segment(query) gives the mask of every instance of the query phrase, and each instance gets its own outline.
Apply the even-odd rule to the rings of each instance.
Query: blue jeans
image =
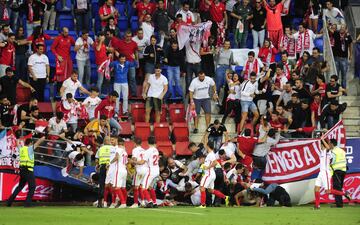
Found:
[[[225,82],[226,70],[231,68],[227,65],[219,65],[216,70],[216,74],[215,78],[216,86],[217,93],[219,93],[220,89],[224,86]]]
[[[99,93],[101,93],[102,84],[103,84],[104,75],[102,73],[98,72],[97,71],[98,76],[97,83],[96,85],[99,90]],[[98,70],[98,67],[97,68]]]
[[[118,135],[119,133],[120,135],[121,130],[122,130],[121,126],[116,119],[112,118],[110,118],[110,127],[115,129]]]
[[[186,62],[186,92],[188,92],[188,89],[193,78],[193,74],[195,73],[195,77],[197,76],[201,69],[201,64],[199,63],[194,63],[196,64]]]
[[[77,62],[79,78],[79,80],[82,84],[86,83],[85,84],[89,86],[90,84],[91,70],[91,66],[90,59],[86,59],[88,60],[76,60]],[[84,83],[84,76],[86,78]],[[86,76],[85,75],[86,73]]]
[[[17,25],[19,16],[19,12],[18,12],[11,10],[10,17],[10,24],[11,30],[15,33],[18,27]]]
[[[209,136],[208,138],[209,142],[213,142],[214,144],[215,153],[216,152],[220,149],[222,141],[222,136]]]
[[[136,77],[135,79],[136,73],[136,68],[135,66],[131,66],[128,71],[128,79],[130,94],[132,96],[137,96],[137,92]]]
[[[331,129],[338,121],[339,120],[334,120],[336,119],[332,116],[328,116],[327,119],[327,129]]]
[[[175,67],[171,66],[167,66],[167,72],[169,87],[169,93],[172,97],[176,97],[177,93],[181,98],[183,96],[182,89],[180,82],[180,68],[179,66]],[[175,88],[174,85],[174,81],[175,83]]]
[[[343,87],[346,88],[346,80],[347,82],[346,76],[348,69],[348,65],[349,63],[347,58],[341,57],[335,57],[336,69],[337,69],[338,77],[342,76],[341,77],[341,82]]]
[[[260,31],[258,31],[252,30],[253,42],[253,47],[254,49],[258,47],[259,43],[261,48],[263,45],[264,40],[265,36],[265,29],[264,29]]]

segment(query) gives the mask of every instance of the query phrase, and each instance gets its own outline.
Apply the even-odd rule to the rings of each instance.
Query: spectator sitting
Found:
[[[321,127],[324,128],[330,129],[339,121],[340,117],[340,115],[344,112],[347,107],[347,103],[339,104],[340,103],[336,100],[332,100],[329,104],[325,106],[322,112],[320,119]]]
[[[64,113],[62,112],[57,112],[55,117],[50,118],[48,125],[48,132],[50,135],[61,136],[59,135],[64,135],[65,137],[65,133],[68,132],[67,126],[66,123],[63,118],[64,117]]]

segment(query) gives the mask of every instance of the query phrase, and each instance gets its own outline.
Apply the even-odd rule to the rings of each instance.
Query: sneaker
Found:
[[[153,208],[158,208],[158,205],[157,204],[153,204]]]
[[[96,202],[93,202],[93,206],[96,207],[98,206],[98,201],[94,201]]]
[[[107,202],[105,201],[104,200],[103,207],[107,208],[108,206]]]
[[[144,200],[142,201],[141,202],[141,207],[145,207],[146,205]]]
[[[115,205],[117,204],[113,203],[108,207],[111,209],[115,208],[117,206]]]
[[[101,204],[99,204],[95,207],[99,208],[103,208],[103,205]]]
[[[197,207],[196,208],[202,209],[207,207],[205,205],[201,205]]]
[[[139,207],[138,204],[134,203],[133,205],[128,208],[138,208]]]
[[[345,191],[344,196],[350,203],[352,199],[349,192],[347,191]]]
[[[320,210],[320,206],[315,206],[314,205],[313,210]]]
[[[225,199],[225,206],[228,207],[229,207],[229,196],[226,196]]]
[[[145,208],[153,208],[154,206],[152,202],[148,202],[150,203],[146,204]]]
[[[117,208],[127,208],[127,205],[126,204],[122,204]]]
[[[198,133],[198,129],[196,127],[193,131],[194,134]]]

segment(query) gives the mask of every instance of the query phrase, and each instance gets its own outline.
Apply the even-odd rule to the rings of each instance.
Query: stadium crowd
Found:
[[[314,129],[330,129],[339,120],[347,105],[340,104],[338,98],[346,94],[347,71],[352,55],[352,38],[348,33],[338,1],[322,0],[285,0],[279,1],[251,0],[148,1],[78,0],[74,1],[0,0],[0,7],[0,84],[1,88],[0,107],[1,127],[13,127],[34,130],[42,126],[49,139],[62,139],[72,143],[66,149],[68,161],[67,172],[73,167],[80,168],[74,176],[81,179],[84,165],[94,165],[94,157],[101,172],[99,151],[102,145],[119,145],[121,150],[126,148],[120,122],[133,120],[130,110],[133,102],[145,101],[145,121],[160,123],[165,102],[178,102],[189,106],[189,112],[194,117],[194,128],[191,132],[204,134],[203,143],[189,143],[187,147],[191,152],[186,160],[171,154],[156,156],[154,183],[138,181],[134,171],[148,162],[139,159],[141,150],[134,155],[135,149],[143,146],[155,152],[157,140],[152,136],[143,140],[133,136],[134,149],[127,149],[113,154],[114,160],[123,160],[125,170],[135,178],[132,189],[135,205],[139,199],[155,204],[172,205],[182,201],[195,205],[220,205],[223,198],[226,204],[239,206],[243,204],[274,205],[275,200],[285,206],[291,206],[290,197],[282,187],[276,184],[264,184],[259,177],[252,177],[252,171],[265,169],[267,152],[282,138],[310,138]],[[211,37],[201,43],[186,44],[184,49],[179,49],[177,33],[183,25],[193,25],[211,20]],[[328,31],[339,77],[329,73],[329,64],[322,56],[322,34]],[[113,203],[118,198],[125,205],[130,182],[121,183],[117,191],[111,191],[111,178],[102,189],[99,200],[111,192]],[[238,66],[232,49],[249,48],[244,66]],[[223,119],[212,121],[210,115],[217,110],[212,108],[211,99],[218,102]],[[238,137],[231,137],[225,124],[233,116]],[[44,102],[50,102],[52,109],[50,115],[43,114],[40,104]],[[207,130],[199,130],[199,116],[203,109]],[[213,180],[212,185],[200,180],[208,176]],[[326,18],[328,27],[322,27],[322,15]],[[93,180],[101,183],[102,176],[94,175]],[[62,156],[62,152],[54,151],[53,154]],[[212,202],[211,193],[217,197]],[[153,119],[152,110],[156,113]]]

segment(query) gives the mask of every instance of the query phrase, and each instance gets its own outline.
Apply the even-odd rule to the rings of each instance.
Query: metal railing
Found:
[[[330,76],[336,74],[334,75],[338,75],[337,73],[336,66],[332,49],[331,45],[330,40],[328,29],[328,24],[324,14],[322,19],[323,21],[323,56],[325,60],[326,60],[328,64],[330,69],[328,73],[327,71],[326,78],[326,80],[329,80]]]

